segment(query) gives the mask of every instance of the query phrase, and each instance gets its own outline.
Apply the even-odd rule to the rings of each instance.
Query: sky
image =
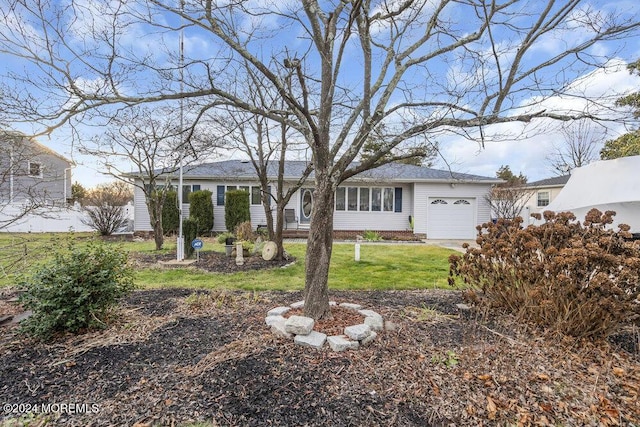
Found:
[[[438,138],[441,156],[433,167],[492,177],[501,165],[508,165],[516,174],[521,172],[532,181],[554,176],[547,159],[552,152],[554,144],[562,144],[563,138],[557,123],[547,120],[536,120],[527,126],[513,123],[485,127],[485,136],[500,136],[500,141],[485,140],[483,148],[478,142],[468,140],[454,134],[441,134]],[[595,45],[592,53],[609,60],[607,70],[581,75],[574,83],[576,93],[586,92],[611,102],[619,95],[640,89],[640,77],[630,75],[626,68],[627,62],[640,58],[640,37],[620,41],[618,46],[610,44]],[[101,165],[93,159],[79,154],[68,129],[62,128],[54,132],[48,137],[39,137],[40,142],[74,161],[73,179],[88,188],[113,179],[107,175],[103,175]],[[85,4],[86,15],[76,22],[73,29],[74,35],[81,39],[88,25],[95,25],[96,17],[100,15],[103,2],[96,0],[76,0],[76,4]],[[541,40],[537,49],[551,53],[562,45],[572,45],[580,42],[583,35],[578,31],[566,31],[551,38]],[[216,49],[203,35],[194,32],[186,36],[186,55],[209,51],[214,56]],[[146,32],[144,28],[136,27],[127,35],[132,46],[149,49],[156,35]],[[593,1],[596,7],[609,8],[616,7],[637,13],[640,7],[636,1]],[[559,109],[579,101],[575,99],[553,97],[544,101],[548,109]],[[612,139],[628,131],[622,124],[609,123],[604,139]],[[457,80],[462,84],[470,79],[462,68],[458,70],[443,70],[443,75]],[[0,70],[11,67],[14,59],[0,53]],[[79,128],[83,131],[81,138],[88,139],[96,132],[96,128]],[[220,152],[218,159],[239,158],[239,153]],[[505,41],[504,52],[505,61],[509,61],[514,53]],[[278,21],[266,22],[262,17],[261,25],[277,29]],[[261,8],[271,3],[267,0],[251,0]],[[257,23],[248,21],[241,24],[248,30]],[[164,42],[169,43],[178,42],[174,33],[174,38],[165,37]],[[28,133],[31,129],[23,125],[14,127]],[[287,45],[295,50],[297,41]],[[259,49],[269,50],[268,42]],[[380,33],[388,30],[380,27]],[[524,105],[527,100],[521,100]]]

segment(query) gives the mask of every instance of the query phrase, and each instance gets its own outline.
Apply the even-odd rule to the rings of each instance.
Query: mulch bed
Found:
[[[277,425],[343,426],[616,425],[626,426],[640,423],[640,360],[637,347],[632,354],[616,343],[580,343],[548,336],[517,324],[506,317],[487,317],[475,312],[460,312],[455,304],[462,302],[462,294],[452,291],[406,291],[330,292],[336,302],[354,302],[376,311],[396,325],[395,331],[383,331],[370,346],[354,351],[338,353],[295,346],[291,340],[275,338],[264,324],[265,313],[271,308],[301,300],[300,292],[276,292],[254,293],[167,289],[136,291],[122,305],[108,329],[75,336],[62,336],[50,344],[33,342],[17,334],[15,327],[0,328],[0,403],[97,404],[96,413],[48,414],[52,425],[92,426],[133,425],[176,425],[205,420],[215,425],[248,426]],[[0,422],[13,416],[1,413]],[[40,414],[32,425],[47,418]]]
[[[212,251],[200,251],[199,257],[199,261],[191,265],[191,267],[211,272],[224,273],[234,273],[244,271],[251,271],[283,267],[295,262],[295,258],[290,256],[282,260],[265,261],[260,254],[244,257],[244,265],[236,265],[236,261],[235,257],[227,257],[224,253]],[[177,259],[175,253],[163,254],[133,253],[131,256],[133,262],[140,266],[145,267],[160,266],[159,261],[169,261]],[[180,266],[163,265],[163,267],[172,268],[184,268]]]

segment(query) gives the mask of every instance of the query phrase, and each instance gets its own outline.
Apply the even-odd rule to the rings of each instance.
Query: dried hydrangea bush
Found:
[[[467,247],[463,256],[454,255],[450,257],[450,284],[459,275],[469,287],[468,295],[474,303],[496,310],[503,310],[516,315],[520,320],[535,323],[563,334],[583,338],[602,338],[612,333],[621,326],[640,318],[640,242],[628,241],[631,236],[628,225],[621,225],[614,231],[611,226],[615,212],[591,209],[581,224],[572,213],[543,212],[545,223],[523,227],[522,217],[511,220],[500,219],[495,223],[484,224],[478,227],[478,248]]]

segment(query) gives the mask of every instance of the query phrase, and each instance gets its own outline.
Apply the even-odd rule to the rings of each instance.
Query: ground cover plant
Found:
[[[581,224],[572,213],[555,213],[548,211],[544,213],[545,224],[522,228],[522,217],[479,226],[478,247],[468,247],[464,256],[452,255],[451,274],[461,276],[473,289],[468,293],[472,300],[493,309],[503,310],[516,315],[519,319],[537,324],[564,334],[580,338],[603,338],[640,317],[640,243],[627,241],[631,236],[625,224],[615,231],[607,227],[613,222],[614,212],[601,212],[593,208]]]

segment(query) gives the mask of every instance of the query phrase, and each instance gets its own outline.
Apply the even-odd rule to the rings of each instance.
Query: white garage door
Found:
[[[428,215],[427,238],[432,239],[474,239],[476,235],[475,225],[475,216],[476,204],[474,198],[466,198],[434,197],[428,199]]]

